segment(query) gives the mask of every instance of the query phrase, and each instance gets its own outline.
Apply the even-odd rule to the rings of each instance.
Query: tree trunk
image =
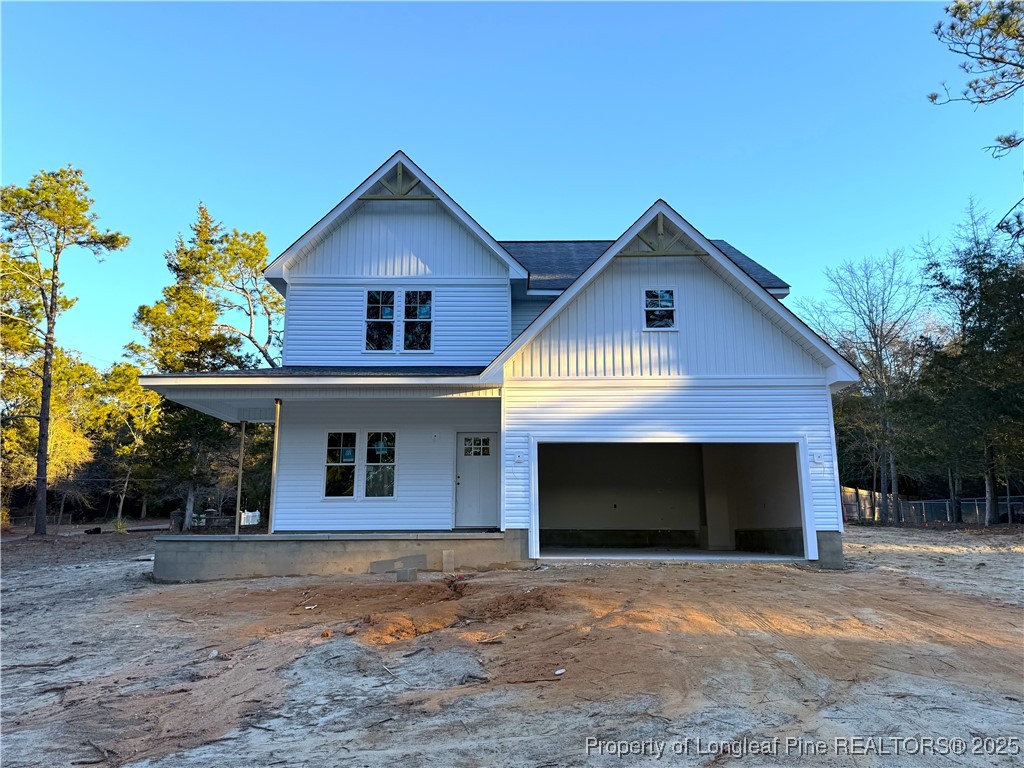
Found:
[[[1009,468],[1004,461],[1004,470],[1006,473],[1006,482],[1005,480],[1006,494],[1007,514],[1008,516],[1007,523],[1011,525],[1014,523],[1014,516],[1012,511],[1011,500],[1010,473]]]
[[[119,500],[116,518],[119,524],[122,519],[123,504],[126,496],[129,484],[131,472],[131,469],[129,468],[119,496]]]
[[[861,496],[858,482],[854,487],[855,498],[857,514],[858,521],[860,521],[864,518],[862,506]]]
[[[188,488],[183,525],[183,530],[191,530],[194,513],[194,508],[196,493],[196,487],[191,483]]]
[[[959,501],[956,492],[956,485],[954,479],[953,471],[952,467],[947,467],[947,474],[948,484],[950,499],[950,503],[947,514],[947,521],[951,523],[962,522],[962,518],[959,512]]]
[[[144,494],[142,501],[142,504],[140,514],[140,519],[146,519],[147,514],[148,496]]]
[[[57,271],[55,266],[53,270],[50,297],[50,305],[47,309],[47,320],[43,359],[37,454],[36,458],[35,507],[34,535],[44,535],[48,532],[46,520],[47,509],[49,441],[52,389],[52,374],[55,340],[54,328],[56,311]]]
[[[56,529],[58,533],[62,522],[63,515],[65,508],[67,494],[63,493],[61,496],[61,500],[56,525]]]
[[[869,497],[869,501],[872,521],[875,523],[879,523],[879,511],[877,503],[876,487],[877,483],[877,470],[875,466],[872,466],[872,476]]]
[[[889,500],[888,473],[886,469],[886,450],[884,444],[879,457],[880,501],[880,513],[881,519],[887,522],[891,521]]]
[[[889,454],[889,468],[893,501],[893,522],[897,524],[902,524],[903,520],[902,511],[900,505],[900,499],[898,489],[898,475],[896,467],[895,455],[894,451],[890,449]]]
[[[998,515],[998,503],[996,485],[995,462],[994,449],[991,443],[986,443],[984,455],[985,457],[985,489],[986,497],[985,526],[995,525],[999,522]]]

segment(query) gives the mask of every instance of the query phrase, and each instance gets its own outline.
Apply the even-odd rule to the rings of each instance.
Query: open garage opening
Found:
[[[599,557],[717,555],[748,553],[803,558],[805,550],[797,446],[793,443],[642,443],[620,442],[580,443],[541,442],[537,445],[540,557]]]

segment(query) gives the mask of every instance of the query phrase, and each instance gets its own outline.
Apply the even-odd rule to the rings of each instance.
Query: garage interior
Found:
[[[538,443],[540,557],[674,557],[753,554],[783,556],[790,559],[805,557],[796,445],[791,443],[546,443]]]

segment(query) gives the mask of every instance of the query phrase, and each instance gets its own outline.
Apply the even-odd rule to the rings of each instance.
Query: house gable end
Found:
[[[698,259],[755,307],[759,314],[796,344],[822,368],[829,383],[853,381],[857,379],[856,369],[705,237],[663,201],[659,200],[618,239],[543,312],[491,364],[482,375],[483,380],[500,380],[509,372],[505,366],[559,317],[568,306],[616,260],[638,258],[642,259],[683,258]],[[637,324],[643,310],[637,297]],[[648,289],[667,286],[649,285]]]
[[[310,276],[335,276],[334,272],[322,273],[339,254],[330,250],[338,244],[333,232],[354,217],[378,216],[400,220],[416,219],[420,221],[431,218],[440,223],[446,216],[454,221],[439,226],[440,232],[419,241],[447,247],[444,232],[449,232],[459,246],[474,238],[478,257],[485,253],[505,270],[489,266],[483,269],[514,279],[526,279],[527,271],[449,196],[402,152],[397,152],[266,268],[265,275],[274,286],[284,293],[289,279]],[[381,242],[386,243],[394,234],[388,231],[389,222],[379,222]],[[396,273],[394,264],[384,268],[389,273],[409,276],[421,273]],[[407,213],[420,206],[426,206],[428,215]],[[425,257],[418,253],[411,263],[413,269],[424,269],[425,265],[416,266],[415,262]],[[411,262],[398,260],[401,269],[408,269]],[[359,259],[372,259],[372,255],[361,253]],[[332,265],[348,269],[342,255],[343,263]],[[407,206],[406,213],[399,212]]]
[[[285,279],[292,284],[305,281],[324,282],[332,279],[394,277],[470,279],[477,278],[509,280],[509,266],[470,231],[439,201],[426,198],[413,202],[381,196],[358,201],[341,220],[304,248],[284,270]]]
[[[735,286],[716,272],[707,255],[619,255],[575,296],[531,341],[522,347],[505,365],[505,379],[680,377],[811,377],[824,380],[823,364],[799,344]],[[671,328],[647,328],[645,309],[647,291],[670,292]]]

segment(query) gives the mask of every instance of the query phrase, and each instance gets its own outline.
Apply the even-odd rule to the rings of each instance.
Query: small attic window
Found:
[[[676,308],[674,294],[674,289],[647,289],[644,293],[645,330],[676,330]]]

